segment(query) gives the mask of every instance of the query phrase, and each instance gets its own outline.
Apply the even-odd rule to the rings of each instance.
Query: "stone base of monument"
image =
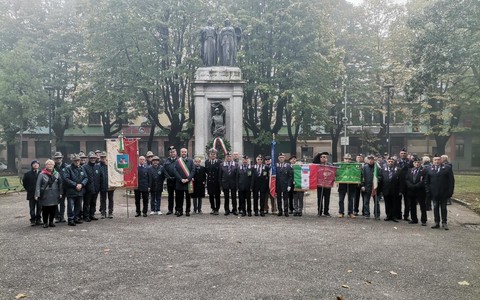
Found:
[[[241,68],[236,67],[214,66],[198,68],[195,74],[194,85],[195,117],[195,127],[194,134],[195,144],[194,155],[204,159],[206,155],[205,148],[208,142],[219,136],[229,141],[233,151],[238,151],[241,155],[243,152],[243,98],[244,94],[243,89],[245,82],[242,78]],[[224,130],[220,131],[218,129],[220,126],[223,120]],[[223,119],[216,115],[220,113]]]

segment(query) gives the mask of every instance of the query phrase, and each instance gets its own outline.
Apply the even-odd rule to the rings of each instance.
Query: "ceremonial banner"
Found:
[[[376,196],[377,195],[378,181],[378,175],[379,167],[377,163],[375,161],[374,170],[373,181],[372,196]]]
[[[327,165],[318,165],[318,169],[317,182],[318,187],[331,188],[333,187],[335,181],[337,168],[333,166]]]
[[[338,183],[350,183],[357,184],[361,183],[361,168],[362,164],[356,163],[348,163],[340,162],[334,164],[337,168],[335,181]]]
[[[269,185],[270,189],[270,195],[274,197],[276,197],[276,170],[275,147],[276,143],[274,139],[272,142],[271,153],[271,165]]]
[[[294,175],[293,176],[295,184],[295,191],[304,191],[318,188],[317,187],[317,183],[318,167],[320,165],[312,164],[304,164],[302,165],[296,164],[292,166]]]
[[[111,188],[121,187],[130,188],[138,188],[138,139],[131,139],[120,137],[116,139],[106,139],[108,176],[108,187]]]

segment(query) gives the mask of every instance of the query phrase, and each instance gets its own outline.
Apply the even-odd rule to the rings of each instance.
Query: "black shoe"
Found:
[[[113,219],[113,213],[110,213],[108,216],[109,219]]]
[[[407,223],[412,224],[418,224],[418,221],[410,221]]]
[[[215,213],[215,210],[213,210],[209,213],[212,215],[216,214]]]
[[[219,215],[219,211],[217,209],[214,213],[214,215]]]
[[[69,226],[76,226],[75,222],[70,222],[69,220],[68,225]]]
[[[226,216],[227,216],[231,213],[227,211],[223,214]]]
[[[257,211],[255,211],[254,214],[255,216],[259,216],[259,212]],[[263,212],[262,211],[262,213],[263,213]]]
[[[60,219],[59,218],[55,218],[55,222],[54,220],[55,223],[60,223]]]
[[[177,217],[181,217],[183,214],[184,213],[178,212],[177,215]]]
[[[84,222],[80,220],[75,220],[74,223],[77,224],[81,224]]]
[[[241,212],[241,216],[244,217],[247,215],[246,212]]]
[[[198,210],[197,212],[198,214],[202,214],[202,210]]]
[[[37,225],[44,225],[44,223],[40,220],[36,220],[35,223]]]
[[[261,212],[260,215],[261,217],[265,217],[265,213],[263,212]]]
[[[140,213],[136,213],[135,217],[140,217],[142,215]]]
[[[63,217],[60,219],[60,223],[65,223],[66,221]]]
[[[394,222],[396,223],[400,222],[396,219],[394,218],[390,220]]]
[[[439,226],[441,225],[437,224],[431,227],[433,229],[437,229],[441,227]]]
[[[173,213],[173,211],[169,211],[165,214],[168,215],[174,214]]]
[[[325,213],[324,216],[328,217],[332,217],[331,216],[329,213]]]
[[[300,218],[302,216],[302,212],[299,212],[298,215]]]
[[[287,211],[286,210],[284,214],[286,218],[287,217],[289,216],[289,212]]]
[[[278,216],[283,216],[283,213],[282,212],[278,212],[277,215]]]
[[[30,220],[30,225],[32,226],[36,226],[36,222],[32,220],[31,222]]]
[[[247,213],[249,217],[252,217],[252,212],[249,212]],[[258,214],[257,213],[257,215],[258,215]]]
[[[426,226],[427,224],[426,223],[422,223],[421,226]]]
[[[48,223],[44,223],[43,226],[43,228],[48,228],[49,227]]]
[[[99,219],[94,216],[93,216],[89,218],[91,219],[89,220],[95,221]]]
[[[393,219],[387,218],[385,218],[384,221],[391,221]]]
[[[56,226],[53,222],[49,223],[48,227],[49,226],[50,227],[56,227]]]
[[[233,215],[237,216],[238,215],[237,211],[233,211],[233,213],[232,211]]]
[[[404,220],[407,221],[411,221],[408,217],[404,217]],[[418,221],[417,222],[418,224]]]
[[[189,217],[190,215],[189,211],[188,213],[187,211],[185,214],[186,217]]]
[[[104,215],[103,213],[101,216],[101,219],[105,219],[106,217],[105,213]]]
[[[147,217],[148,216],[147,213],[143,213],[143,217]]]

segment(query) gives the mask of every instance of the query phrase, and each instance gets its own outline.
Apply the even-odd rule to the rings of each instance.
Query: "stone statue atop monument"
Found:
[[[223,138],[225,136],[226,130],[225,121],[225,117],[226,111],[224,107],[221,102],[215,102],[217,103],[212,103],[211,107],[213,112],[212,111],[211,124],[211,133],[214,138],[219,137]]]
[[[213,25],[213,21],[209,18],[207,22],[207,26],[202,29],[200,33],[201,49],[201,56],[204,66],[215,66],[217,62],[217,31]]]
[[[231,21],[227,18],[224,22],[224,27],[219,31],[216,30],[211,19],[208,19],[207,26],[203,27],[200,32],[201,50],[201,56],[204,66],[236,66],[237,52],[241,37],[241,28],[232,26]]]

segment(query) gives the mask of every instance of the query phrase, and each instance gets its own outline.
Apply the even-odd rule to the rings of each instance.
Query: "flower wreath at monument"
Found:
[[[210,149],[215,148],[217,151],[217,159],[219,159],[224,160],[225,156],[225,152],[230,152],[231,150],[231,145],[229,141],[218,137],[213,139],[208,143],[207,144],[205,148],[206,157],[208,158],[209,152]]]

